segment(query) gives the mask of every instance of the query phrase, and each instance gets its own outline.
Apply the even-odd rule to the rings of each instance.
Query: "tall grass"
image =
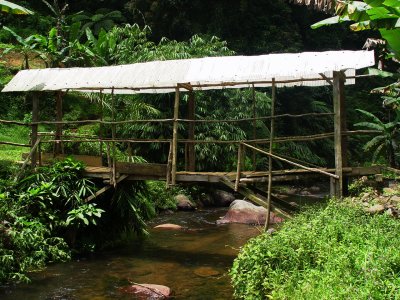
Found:
[[[29,140],[30,128],[14,125],[0,125],[0,141],[19,143],[24,144],[28,144]],[[22,158],[22,153],[29,152],[29,148],[7,145],[0,145],[0,161],[20,161]]]
[[[326,208],[311,209],[300,214],[292,220],[285,223],[276,235],[264,234],[251,240],[241,251],[230,272],[235,293],[238,298],[251,299],[400,299],[400,293],[400,222],[386,215],[366,215],[361,208],[356,206],[349,202],[330,202]]]

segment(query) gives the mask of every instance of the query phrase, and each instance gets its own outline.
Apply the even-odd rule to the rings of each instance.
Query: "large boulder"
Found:
[[[156,299],[166,299],[170,297],[171,295],[171,290],[169,287],[161,285],[151,284],[136,284],[128,286],[119,288],[120,292],[128,294],[133,294],[135,297],[135,299],[143,300]]]
[[[235,200],[235,196],[233,194],[223,190],[217,190],[219,189],[212,191],[213,204],[216,206],[223,207],[227,207]]]
[[[267,209],[263,207],[255,205],[246,201],[242,200],[233,201],[224,217],[217,221],[217,224],[235,223],[252,224],[264,224],[266,220]],[[283,221],[283,219],[276,216],[272,211],[270,214],[270,224],[279,223]]]
[[[178,210],[190,211],[196,209],[196,207],[190,200],[187,196],[182,194],[178,194],[175,198],[177,205]]]

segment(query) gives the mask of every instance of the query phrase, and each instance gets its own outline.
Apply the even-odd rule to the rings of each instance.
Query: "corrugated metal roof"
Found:
[[[190,84],[194,90],[200,90],[249,87],[253,84],[257,87],[269,87],[274,77],[278,87],[285,86],[319,86],[329,84],[322,78],[321,73],[331,79],[333,71],[346,71],[346,76],[355,76],[355,70],[374,65],[374,53],[370,51],[328,51],[326,52],[308,52],[292,54],[274,54],[255,56],[210,57],[193,59],[160,61],[156,61],[126,65],[84,68],[72,68],[34,69],[21,71],[4,87],[3,92],[24,91],[91,90],[102,90],[108,93],[113,87],[116,93],[164,93],[173,92],[178,84]],[[345,84],[354,84],[354,78],[348,78]],[[309,79],[318,79],[313,81]]]

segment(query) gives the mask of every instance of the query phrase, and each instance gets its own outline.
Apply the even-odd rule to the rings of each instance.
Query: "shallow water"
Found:
[[[44,271],[36,273],[32,276],[32,283],[0,288],[0,299],[4,300],[29,299],[80,299],[84,300],[123,299],[133,299],[132,295],[123,294],[118,288],[134,283],[151,283],[169,286],[174,292],[174,299],[232,299],[232,290],[227,272],[237,254],[240,247],[250,238],[259,234],[261,229],[257,227],[239,224],[216,226],[215,221],[226,213],[226,209],[212,209],[193,212],[182,212],[158,217],[149,226],[165,223],[173,223],[186,227],[181,231],[170,231],[150,230],[150,235],[145,241],[138,241],[119,249],[97,255],[91,258],[62,264],[51,265]],[[217,271],[218,275],[202,277],[199,267],[211,267],[213,272]]]

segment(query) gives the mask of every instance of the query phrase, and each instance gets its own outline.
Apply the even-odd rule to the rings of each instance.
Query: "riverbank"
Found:
[[[241,299],[265,299],[270,297],[276,299],[394,299],[400,297],[400,285],[398,279],[398,271],[400,267],[400,256],[398,251],[400,223],[398,212],[400,205],[400,187],[397,183],[378,192],[364,184],[362,180],[352,188],[357,188],[358,195],[339,200],[332,199],[326,207],[310,208],[300,213],[293,219],[284,223],[274,235],[263,234],[247,243],[235,261],[230,273],[236,296]]]

